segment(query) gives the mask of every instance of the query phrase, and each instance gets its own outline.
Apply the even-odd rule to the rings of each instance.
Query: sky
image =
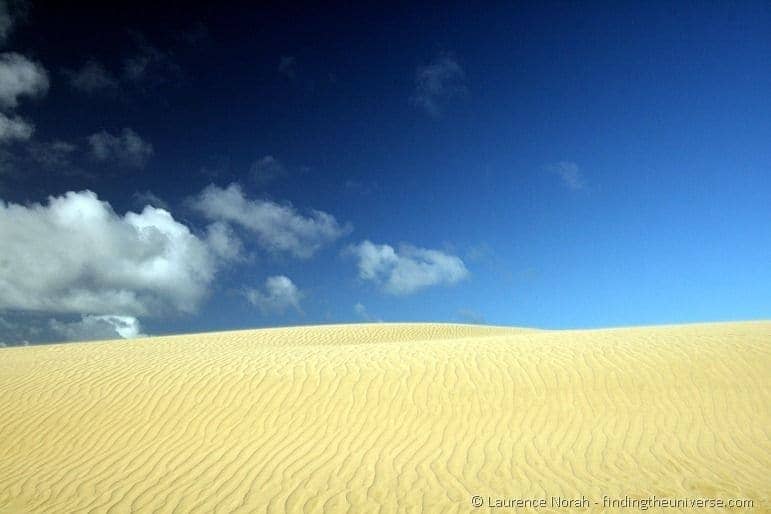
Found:
[[[177,7],[138,2],[0,2],[0,344],[11,345],[293,325],[384,321],[481,323],[558,329],[762,319],[771,317],[771,7],[767,2],[634,4],[551,2],[425,7],[269,7],[240,4]]]

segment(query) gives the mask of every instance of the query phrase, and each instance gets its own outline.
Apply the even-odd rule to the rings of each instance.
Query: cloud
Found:
[[[72,163],[72,155],[77,151],[77,146],[71,143],[59,140],[55,140],[50,142],[33,142],[27,148],[27,152],[30,159],[35,163],[47,171],[57,171],[71,174],[82,173]]]
[[[18,1],[10,3],[5,0],[0,0],[0,45],[5,43],[12,32],[18,18],[22,18],[26,16],[27,2],[23,1]]]
[[[11,109],[17,107],[20,97],[37,97],[42,96],[48,91],[49,81],[47,72],[40,64],[36,63],[17,53],[7,52],[0,55],[0,108]]]
[[[75,89],[87,93],[91,93],[103,91],[115,90],[119,85],[118,80],[109,73],[101,63],[93,60],[89,60],[78,70],[65,70],[64,73],[67,76],[70,86]]]
[[[131,316],[109,315],[83,315],[80,321],[68,322],[62,322],[52,318],[49,322],[50,328],[54,334],[68,341],[83,341],[117,339],[121,338],[126,339],[141,337],[147,337],[142,332],[141,324],[137,318]]]
[[[323,246],[345,235],[351,231],[350,225],[341,225],[331,214],[313,209],[308,217],[301,215],[290,205],[282,205],[266,200],[246,198],[240,186],[235,183],[224,189],[214,185],[209,185],[197,196],[189,200],[189,205],[210,221],[219,221],[237,224],[255,234],[258,242],[265,249],[272,252],[286,252],[298,258],[309,258]]]
[[[243,259],[243,246],[241,241],[236,235],[232,228],[226,223],[218,221],[207,225],[206,240],[208,245],[213,252],[220,258],[225,261],[238,261]]]
[[[485,324],[486,322],[484,316],[477,312],[470,309],[461,308],[457,311],[457,315],[460,320],[466,323],[475,324]]]
[[[28,121],[17,116],[9,117],[4,114],[0,113],[0,143],[12,141],[22,141],[29,140],[33,134],[35,129],[34,125]]]
[[[149,159],[153,154],[153,146],[148,142],[144,140],[130,128],[124,128],[120,134],[113,135],[105,131],[93,134],[87,138],[91,149],[91,153],[94,159],[101,161],[113,160],[126,167],[140,168],[144,167]]]
[[[413,104],[425,110],[429,115],[434,116],[440,115],[444,104],[450,100],[466,93],[467,89],[465,82],[465,72],[455,59],[446,53],[439,56],[427,65],[419,66],[416,71],[415,78],[415,91],[410,100]]]
[[[149,42],[145,36],[139,33],[134,33],[133,36],[137,46],[137,52],[133,55],[125,59],[123,63],[123,77],[127,80],[136,84],[143,83],[157,84],[165,81],[169,79],[170,75],[177,75],[181,72],[179,66],[175,63],[170,54],[160,50],[151,44]]]
[[[289,56],[282,56],[280,59],[278,69],[279,73],[285,76],[290,79],[295,79],[297,76],[297,62],[295,57]]]
[[[398,252],[389,245],[378,245],[366,240],[356,245],[349,246],[344,253],[355,256],[358,260],[358,271],[361,279],[378,283],[386,293],[397,295],[407,295],[428,287],[443,284],[454,284],[468,277],[469,273],[463,262],[459,257],[436,250],[419,248],[407,245],[402,246]]]
[[[245,294],[249,302],[258,308],[263,315],[274,313],[282,314],[290,307],[301,313],[300,301],[304,295],[288,277],[280,275],[270,277],[266,280],[265,285],[264,292],[257,289],[246,289]]]
[[[578,190],[585,189],[586,185],[585,180],[581,172],[579,167],[576,163],[568,161],[562,161],[557,163],[547,166],[547,170],[552,173],[558,175],[564,187],[573,190]]]
[[[361,319],[366,321],[381,322],[383,320],[371,315],[365,305],[359,302],[358,301],[354,306],[353,310],[356,315]]]
[[[134,206],[141,209],[148,205],[157,208],[170,211],[168,203],[149,190],[137,191],[132,196],[132,202]]]
[[[267,155],[253,162],[250,168],[250,174],[255,183],[259,185],[265,185],[277,179],[287,176],[288,172],[285,166],[271,155]]]
[[[164,210],[148,206],[140,213],[129,212],[122,216],[115,213],[109,203],[101,201],[90,190],[49,197],[47,205],[37,204],[26,206],[0,201],[0,239],[3,243],[0,255],[0,311],[9,310],[80,314],[137,316],[160,315],[170,312],[194,312],[206,294],[214,275],[217,262],[215,256],[206,244]]]

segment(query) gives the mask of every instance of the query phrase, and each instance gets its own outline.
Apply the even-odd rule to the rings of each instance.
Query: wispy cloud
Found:
[[[586,188],[586,181],[579,167],[576,163],[569,161],[562,161],[546,166],[548,171],[557,175],[560,179],[563,186],[572,190],[581,190]]]
[[[88,60],[80,69],[74,70],[64,70],[64,74],[67,78],[70,86],[74,89],[87,93],[101,92],[106,91],[115,91],[119,86],[119,81],[100,63],[94,60]]]
[[[324,245],[344,236],[351,231],[351,226],[347,224],[342,225],[330,214],[316,210],[310,211],[310,216],[302,216],[292,205],[282,205],[268,200],[258,199],[248,199],[239,185],[231,184],[226,189],[211,184],[197,196],[189,200],[189,205],[209,220],[233,223],[240,226],[256,235],[258,243],[265,249],[272,252],[285,252],[299,258],[309,258]]]
[[[17,53],[11,52],[0,54],[0,108],[11,109],[17,107],[20,97],[40,97],[47,93],[49,86],[48,74],[41,64],[35,62]]]
[[[288,176],[288,171],[282,162],[270,155],[268,155],[254,161],[250,167],[249,171],[252,178],[255,183],[260,186],[264,186],[276,180]]]
[[[468,91],[465,82],[465,72],[458,62],[449,54],[442,54],[429,63],[418,67],[415,74],[415,91],[411,99],[412,103],[426,111],[429,115],[434,116],[440,115],[444,107],[450,100],[463,95]]]
[[[35,128],[31,122],[18,116],[9,117],[4,114],[0,113],[0,143],[15,141],[22,141],[29,140],[33,135]]]
[[[121,132],[115,135],[102,131],[88,137],[92,157],[98,161],[112,161],[126,167],[143,168],[153,153],[153,148],[151,144],[143,139],[130,128],[124,128]]]
[[[24,18],[26,15],[28,5],[26,1],[18,1],[9,3],[5,0],[0,0],[0,45],[4,44],[11,34],[19,18]]]
[[[287,309],[291,308],[295,310],[299,313],[302,313],[300,302],[304,295],[288,277],[283,275],[268,277],[265,283],[264,290],[254,289],[246,289],[245,294],[248,301],[253,305],[258,308],[263,315],[274,314],[283,314]]]
[[[358,244],[349,246],[343,253],[357,257],[359,276],[362,280],[376,282],[387,293],[395,295],[407,295],[428,287],[443,284],[454,284],[468,277],[469,273],[463,262],[459,257],[435,250],[403,245],[398,251],[388,244],[379,245],[366,240]]]

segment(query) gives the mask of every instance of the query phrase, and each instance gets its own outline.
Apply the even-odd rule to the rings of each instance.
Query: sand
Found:
[[[750,499],[754,506],[735,508],[650,507],[646,512],[771,512],[771,321],[579,331],[545,331],[443,324],[341,325],[228,332],[118,341],[0,349],[0,512],[200,512],[365,512],[641,512],[641,508],[603,505],[604,499]],[[546,507],[508,508],[525,499],[548,502]],[[592,502],[588,508],[575,503],[583,497]]]

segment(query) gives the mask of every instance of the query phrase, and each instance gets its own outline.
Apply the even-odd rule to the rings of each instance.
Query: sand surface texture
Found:
[[[348,512],[367,513],[426,512],[637,512],[641,509],[603,507],[601,498],[695,498],[752,499],[752,508],[650,508],[647,512],[771,512],[771,321],[582,331],[545,331],[443,324],[340,325],[228,332],[119,341],[0,349],[0,512],[137,512],[216,513]],[[493,508],[487,503],[519,498],[579,498],[583,495],[595,502],[589,507]],[[474,494],[484,498],[480,509],[471,505]]]

